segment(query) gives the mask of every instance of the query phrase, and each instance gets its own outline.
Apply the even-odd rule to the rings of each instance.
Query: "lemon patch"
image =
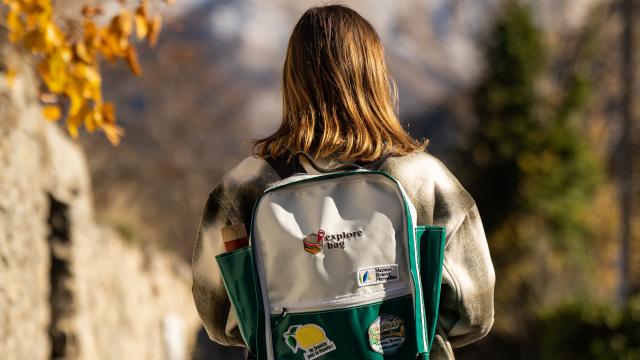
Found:
[[[294,354],[300,349],[304,351],[305,360],[313,360],[318,358],[323,355],[336,349],[335,343],[328,339],[323,329],[319,326],[315,324],[307,324],[303,325],[291,325],[283,335],[285,342]]]

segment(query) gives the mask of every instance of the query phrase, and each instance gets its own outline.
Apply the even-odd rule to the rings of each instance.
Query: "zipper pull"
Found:
[[[287,315],[287,308],[283,307],[284,308],[274,308],[274,310],[279,311],[281,311],[281,315],[280,316],[277,320],[272,323],[272,329],[276,327],[281,320]]]

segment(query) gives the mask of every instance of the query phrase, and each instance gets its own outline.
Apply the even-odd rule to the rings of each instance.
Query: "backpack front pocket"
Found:
[[[290,313],[283,309],[283,314],[271,314],[274,357],[280,360],[348,359],[376,360],[387,359],[412,359],[416,357],[417,351],[412,300],[411,294],[371,304],[331,310],[312,312],[298,312]]]

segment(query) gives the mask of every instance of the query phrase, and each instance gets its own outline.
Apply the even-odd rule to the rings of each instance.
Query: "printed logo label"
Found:
[[[360,287],[365,286],[379,284],[388,282],[392,281],[396,281],[399,279],[398,272],[398,264],[392,264],[390,265],[382,265],[358,270],[357,273],[358,284]]]
[[[370,345],[373,351],[385,355],[395,354],[405,341],[405,329],[403,319],[389,314],[382,314],[368,327],[368,336]]]
[[[304,356],[305,360],[314,360],[336,349],[336,347],[334,343],[326,337],[324,330],[319,326],[315,324],[306,324],[304,325],[294,325],[289,327],[287,331],[283,334],[285,342],[295,355],[300,348],[304,351]]]
[[[315,254],[323,250],[323,241],[325,234],[324,230],[319,230],[317,234],[310,234],[305,237],[303,241],[304,250],[311,254]]]
[[[353,239],[358,237],[362,237],[364,234],[363,230],[359,230],[350,232],[344,232],[336,234],[326,234],[324,230],[320,229],[317,233],[312,233],[306,236],[303,240],[303,244],[304,250],[311,254],[316,254],[320,252],[324,249],[345,249],[345,241]]]

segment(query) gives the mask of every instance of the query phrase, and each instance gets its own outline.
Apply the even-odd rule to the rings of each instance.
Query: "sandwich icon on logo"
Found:
[[[316,254],[321,251],[322,251],[323,247],[323,240],[325,236],[325,232],[323,230],[319,230],[317,234],[313,233],[306,236],[303,241],[304,250],[311,254]]]

